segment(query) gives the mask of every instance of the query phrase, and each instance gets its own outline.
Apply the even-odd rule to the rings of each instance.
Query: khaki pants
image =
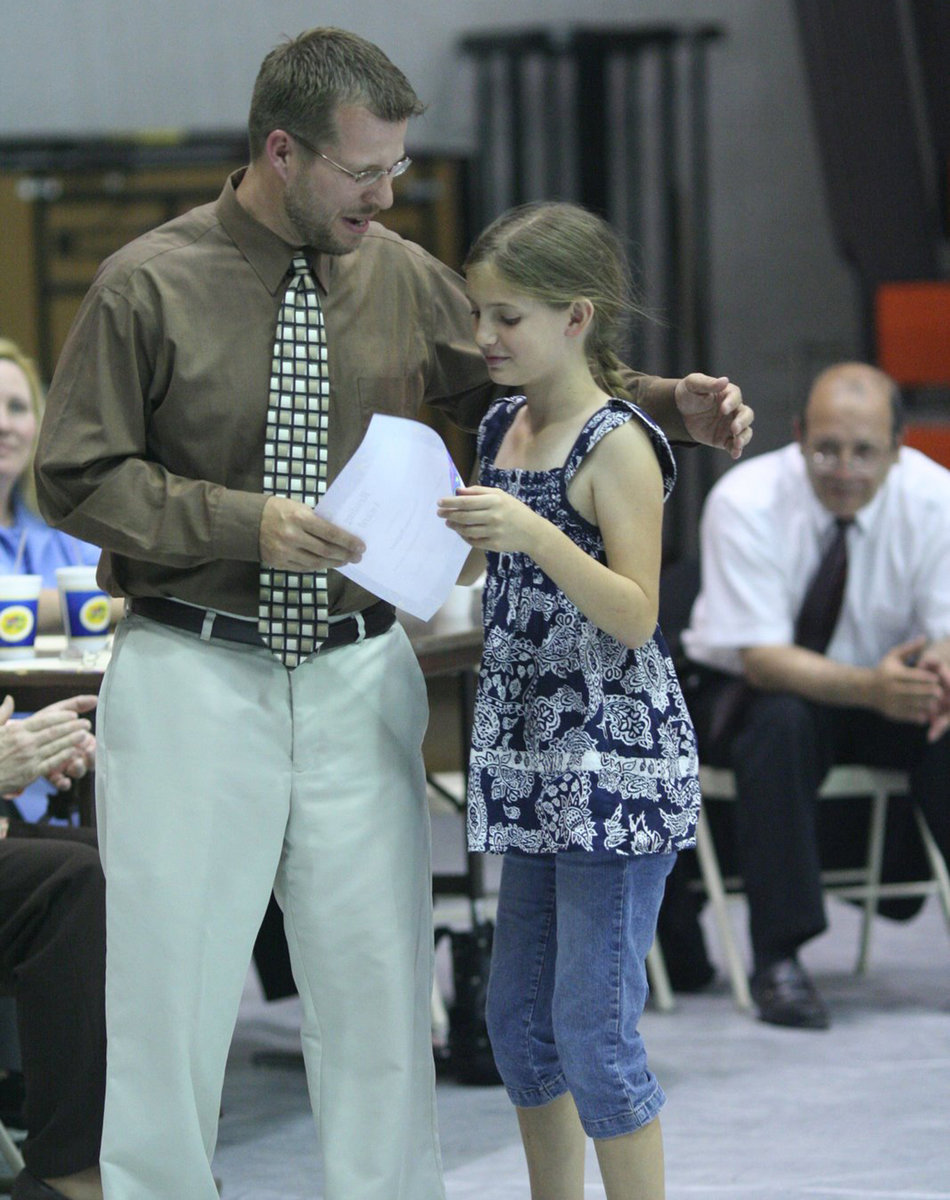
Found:
[[[311,1100],[322,1149],[326,1200],[439,1200],[444,1195],[436,1133],[429,1008],[432,965],[431,877],[424,777],[420,748],[426,720],[425,684],[402,628],[328,654],[289,672],[264,650],[200,639],[133,615],[121,623],[99,703],[97,777],[100,838],[107,881],[107,1085],[102,1167],[106,1200],[217,1200],[211,1169],[225,1064],[255,937],[273,885],[281,904],[303,1013],[302,1040]]]

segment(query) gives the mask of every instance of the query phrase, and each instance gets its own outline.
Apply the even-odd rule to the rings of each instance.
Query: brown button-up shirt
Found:
[[[170,597],[252,618],[257,611],[264,440],[274,333],[294,249],[252,218],[235,198],[241,172],[229,180],[216,203],[201,206],[128,244],[103,264],[69,334],[50,389],[36,457],[40,509],[50,523],[103,548],[99,581],[113,595]],[[355,451],[374,411],[414,418],[422,401],[446,408],[459,423],[474,427],[494,392],[471,336],[470,311],[460,278],[422,249],[375,224],[355,252],[344,256],[311,255],[325,319],[330,371],[329,481]],[[331,613],[344,613],[365,607],[375,598],[338,573],[329,573]],[[651,409],[668,400],[672,384],[641,375],[634,378],[635,398]]]

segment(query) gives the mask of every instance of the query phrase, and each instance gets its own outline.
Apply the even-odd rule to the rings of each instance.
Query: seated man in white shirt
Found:
[[[730,469],[708,496],[702,519],[702,586],[682,641],[697,688],[688,697],[704,762],[733,767],[737,777],[736,850],[748,900],[753,957],[752,993],[761,1019],[780,1025],[825,1029],[830,1021],[825,1006],[797,958],[798,948],[826,927],[819,871],[816,795],[831,765],[848,760],[909,770],[912,790],[944,855],[950,855],[950,533],[950,472],[912,449],[900,447],[902,414],[898,391],[887,375],[862,363],[844,363],[822,372],[812,387],[800,425],[798,442]],[[803,603],[817,573],[826,581],[832,572],[823,555],[842,525],[847,558],[843,595],[822,637],[803,633]]]

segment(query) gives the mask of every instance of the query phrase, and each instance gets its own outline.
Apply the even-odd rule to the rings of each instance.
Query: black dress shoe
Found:
[[[751,993],[762,1021],[786,1027],[825,1029],[829,1027],[830,1021],[826,1008],[810,979],[795,958],[781,960],[754,973],[751,982]]]
[[[19,1173],[14,1181],[9,1200],[67,1200],[65,1194],[34,1177],[28,1170],[25,1169]]]

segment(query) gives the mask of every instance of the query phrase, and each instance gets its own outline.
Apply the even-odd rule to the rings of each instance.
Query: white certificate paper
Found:
[[[427,621],[450,595],[470,547],[436,515],[438,500],[453,494],[463,482],[443,441],[431,427],[410,419],[374,414],[362,443],[315,507],[317,514],[362,539],[367,548],[360,562],[337,568],[340,573],[413,616]]]

